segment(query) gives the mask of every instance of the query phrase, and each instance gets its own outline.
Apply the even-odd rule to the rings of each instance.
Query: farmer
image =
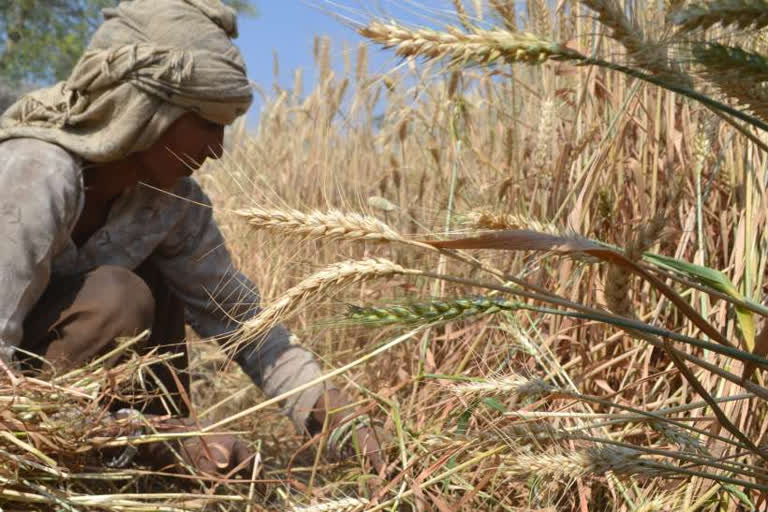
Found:
[[[211,211],[208,197],[190,175],[208,159],[221,157],[224,127],[246,112],[253,98],[241,55],[230,39],[237,36],[235,13],[217,0],[133,0],[104,11],[105,20],[67,81],[25,95],[0,118],[0,350],[0,359],[9,370],[52,370],[60,373],[115,348],[115,339],[152,330],[142,349],[184,355],[153,369],[166,389],[180,397],[190,381],[186,369],[185,322],[203,337],[225,341],[241,322],[259,312],[257,288],[234,266]],[[280,395],[321,376],[321,368],[309,352],[294,342],[285,327],[276,326],[260,339],[236,352],[236,362],[269,397]],[[321,433],[325,422],[333,428],[350,415],[345,396],[329,384],[310,387],[284,400],[284,411],[307,436]],[[213,450],[201,437],[183,441],[181,455],[198,469],[223,473],[247,463],[248,452],[235,437],[218,436]],[[141,409],[146,414],[188,414],[183,400],[156,399]],[[379,464],[377,443],[367,426],[356,428],[359,445],[375,467]],[[156,462],[164,459],[155,445]]]

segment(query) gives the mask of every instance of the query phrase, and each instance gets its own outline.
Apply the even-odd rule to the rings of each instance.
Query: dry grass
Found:
[[[387,434],[388,474],[377,477],[364,473],[357,458],[334,466],[308,452],[276,407],[267,408],[236,422],[260,451],[265,469],[255,490],[247,484],[232,484],[220,493],[238,497],[208,505],[215,510],[241,510],[250,495],[253,508],[308,510],[745,510],[764,507],[768,478],[763,449],[767,427],[763,380],[741,382],[745,352],[705,350],[681,337],[707,339],[700,326],[649,281],[631,277],[619,266],[529,251],[435,251],[420,241],[491,229],[532,229],[549,233],[573,233],[622,248],[627,259],[662,280],[729,344],[747,349],[764,313],[768,166],[759,146],[766,137],[708,103],[707,107],[592,59],[616,62],[677,88],[695,88],[737,108],[747,120],[764,113],[762,81],[747,89],[725,71],[738,66],[759,77],[764,63],[742,52],[766,53],[755,31],[743,35],[733,27],[764,28],[761,2],[717,2],[711,6],[593,3],[553,5],[529,1],[524,17],[512,2],[492,1],[486,4],[484,22],[469,2],[445,2],[461,6],[454,28],[413,28],[366,19],[362,33],[403,56],[425,59],[384,75],[369,73],[365,46],[342,77],[332,72],[328,43],[315,44],[319,82],[306,88],[299,74],[293,91],[274,88],[255,133],[232,132],[230,151],[200,178],[219,208],[217,214],[238,265],[259,285],[269,314],[244,325],[255,332],[281,319],[332,369],[346,368],[337,379]],[[201,416],[222,421],[260,399],[243,375],[208,343],[196,350],[194,396]],[[710,275],[690,266],[682,275],[648,257],[646,250],[723,271]],[[605,322],[623,316],[662,331],[620,330]],[[696,46],[707,39],[709,26],[722,46]],[[514,296],[517,289],[535,292],[536,299]],[[619,316],[594,316],[605,305]],[[598,66],[574,66],[560,57]],[[458,70],[464,64],[494,65]]]

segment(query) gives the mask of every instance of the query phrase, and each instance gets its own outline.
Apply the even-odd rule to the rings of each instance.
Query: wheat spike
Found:
[[[371,325],[385,325],[436,322],[468,317],[484,313],[489,314],[501,311],[514,311],[520,308],[522,304],[501,299],[478,297],[473,297],[404,305],[396,305],[377,307],[362,307],[349,304],[346,318],[351,321]]]
[[[693,55],[697,62],[706,68],[705,75],[710,79],[718,78],[722,80],[726,78],[731,78],[741,82],[746,81],[763,82],[768,81],[768,58],[762,55],[750,52],[735,46],[728,46],[716,43],[700,43],[693,46]]]
[[[663,45],[647,36],[638,24],[627,17],[624,9],[614,0],[581,0],[581,3],[598,13],[598,21],[612,31],[611,36],[625,47],[630,57],[637,65],[646,69],[670,82],[690,87],[692,83],[691,79],[678,68],[671,65]]]
[[[702,73],[709,79],[724,82],[729,79],[742,84],[746,81],[759,82],[768,81],[768,58],[762,55],[750,52],[735,46],[728,46],[716,43],[701,43],[693,45],[693,55],[696,61],[707,69]]]
[[[658,470],[643,465],[640,452],[626,448],[607,446],[594,446],[583,450],[566,453],[556,452],[537,454],[517,454],[507,457],[504,463],[504,470],[509,476],[523,478],[533,475],[550,477],[559,480],[569,480],[582,477],[593,476],[602,476],[610,472],[615,474],[628,475],[644,474],[649,475],[657,474]]]
[[[459,20],[462,25],[466,30],[471,31],[472,27],[469,21],[469,17],[462,0],[452,0],[453,5],[456,12]]]
[[[405,268],[386,259],[375,258],[363,260],[353,260],[333,264],[305,279],[282,295],[279,299],[263,310],[254,318],[244,323],[232,341],[236,347],[239,343],[251,340],[265,332],[277,323],[279,319],[287,317],[297,310],[301,305],[305,305],[313,299],[319,296],[359,282],[402,274],[419,275],[419,271]]]
[[[768,79],[768,58],[758,54],[749,52],[734,46],[726,46],[715,43],[694,44],[693,51],[694,59],[706,69],[701,73],[713,83],[724,94],[736,100],[739,104],[747,106],[753,113],[764,120],[768,120],[768,89],[765,84]]]
[[[490,64],[499,61],[510,63],[521,62],[532,64],[542,63],[549,59],[560,60],[580,58],[580,54],[557,43],[543,39],[529,33],[515,33],[502,30],[488,30],[474,29],[472,33],[465,33],[453,27],[449,27],[444,33],[428,29],[410,29],[394,24],[386,24],[375,21],[358,31],[361,35],[388,48],[394,48],[397,55],[404,57],[423,57],[427,59],[450,58],[455,64],[466,63]]]
[[[499,230],[526,229],[546,233],[559,235],[563,233],[563,230],[552,224],[544,223],[526,216],[518,215],[510,213],[495,213],[484,210],[475,210],[462,215],[460,221],[466,226],[473,230]]]
[[[678,26],[681,33],[699,29],[706,29],[716,24],[726,27],[734,25],[741,29],[749,28],[760,29],[768,26],[768,3],[764,0],[717,0],[709,3],[696,3],[675,12],[669,16],[669,21],[673,24]]]
[[[515,9],[515,2],[507,0],[490,0],[490,5],[499,15],[502,19],[506,29],[512,31],[517,31],[517,23]]]
[[[540,122],[536,136],[536,143],[532,157],[534,168],[541,172],[547,171],[552,164],[551,149],[552,141],[556,139],[555,134],[555,125],[556,113],[554,101],[550,99],[545,99],[541,105],[541,111]]]
[[[289,512],[349,512],[362,508],[370,502],[364,498],[355,498],[349,497],[337,500],[329,501],[315,505],[301,506],[296,506],[289,508]]]
[[[452,390],[459,395],[473,395],[496,396],[502,395],[506,397],[523,397],[536,396],[552,392],[555,388],[541,380],[535,379],[528,379],[515,373],[501,378],[491,378],[455,385]]]
[[[235,214],[243,218],[255,229],[262,229],[314,239],[389,242],[397,242],[432,250],[431,246],[406,239],[389,226],[375,217],[356,213],[347,213],[336,210],[330,210],[326,212],[316,211],[305,213],[295,210],[267,209],[259,207],[251,207],[246,209],[236,210]]]

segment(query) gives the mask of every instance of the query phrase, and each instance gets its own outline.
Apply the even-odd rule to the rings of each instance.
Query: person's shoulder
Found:
[[[33,138],[15,138],[0,142],[0,172],[22,172],[30,178],[39,177],[55,177],[56,179],[68,181],[79,180],[81,169],[80,159],[58,145]]]
[[[0,151],[4,156],[16,159],[31,160],[41,162],[48,162],[60,166],[78,166],[78,158],[60,146],[49,142],[34,138],[14,138],[0,142]]]
[[[33,138],[17,138],[0,142],[0,203],[9,203],[19,201],[49,206],[56,204],[68,211],[75,211],[81,203],[84,191],[82,177],[82,166],[79,158],[57,145]]]

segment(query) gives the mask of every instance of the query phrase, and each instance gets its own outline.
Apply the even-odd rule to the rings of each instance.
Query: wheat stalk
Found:
[[[755,29],[760,29],[768,26],[768,3],[764,0],[717,0],[709,3],[700,3],[692,4],[670,15],[668,19],[671,23],[680,27],[679,32],[688,32],[699,28],[706,29],[716,24],[726,27],[734,25],[741,29],[751,27]]]

